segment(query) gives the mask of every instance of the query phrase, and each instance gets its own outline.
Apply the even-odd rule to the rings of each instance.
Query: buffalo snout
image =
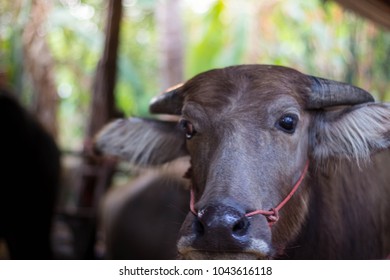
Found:
[[[213,204],[200,209],[196,214],[190,213],[187,217],[181,231],[181,236],[178,245],[178,250],[181,256],[186,259],[212,258],[219,259],[239,258],[252,259],[261,259],[268,258],[271,252],[271,235],[270,230],[264,217],[246,217],[246,212],[238,207],[221,204]]]
[[[223,205],[212,205],[204,208],[199,211],[193,222],[193,230],[196,236],[196,240],[194,242],[194,247],[203,250],[227,251],[240,250],[249,244],[248,230],[250,226],[248,219],[244,213],[232,207]]]

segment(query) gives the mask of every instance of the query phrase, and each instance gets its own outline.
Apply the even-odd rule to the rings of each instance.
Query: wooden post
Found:
[[[115,108],[114,99],[114,93],[117,68],[117,62],[116,64],[118,49],[120,25],[122,10],[122,5],[121,0],[109,0],[108,15],[105,34],[106,36],[103,54],[98,64],[93,87],[93,92],[90,116],[87,132],[87,137],[91,138],[98,132],[101,127],[114,117]]]
[[[159,48],[159,60],[161,83],[161,89],[162,91],[176,84],[183,82],[184,76],[184,39],[183,22],[181,14],[181,0],[167,0],[163,1],[158,1],[156,7],[156,11]]]
[[[23,32],[23,41],[24,63],[25,68],[31,79],[36,93],[33,108],[33,112],[44,127],[54,138],[57,138],[57,120],[58,98],[54,75],[54,61],[51,55],[46,39],[46,33],[45,26],[47,15],[51,5],[49,1],[39,0],[33,0],[32,6],[29,20],[26,25]]]

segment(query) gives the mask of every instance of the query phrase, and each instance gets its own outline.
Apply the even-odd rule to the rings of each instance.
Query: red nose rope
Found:
[[[279,219],[279,212],[282,207],[289,201],[298,188],[302,182],[308,170],[309,164],[309,160],[308,160],[305,165],[300,177],[293,187],[291,191],[282,202],[278,204],[275,208],[271,208],[270,210],[257,210],[250,212],[244,216],[249,217],[260,214],[265,216],[267,220],[270,227],[274,225]],[[191,188],[191,190],[190,195],[191,193],[190,202],[190,209],[192,213],[196,216],[198,216],[198,214],[196,210],[195,209],[195,198],[193,190],[193,188]]]

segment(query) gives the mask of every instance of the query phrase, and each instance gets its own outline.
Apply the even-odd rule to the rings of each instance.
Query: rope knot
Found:
[[[269,211],[272,213],[267,215],[266,214],[266,218],[268,222],[270,227],[274,225],[279,219],[279,210],[275,208],[271,208]]]

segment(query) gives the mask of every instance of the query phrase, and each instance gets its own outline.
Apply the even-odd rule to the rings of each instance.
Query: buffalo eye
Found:
[[[189,140],[196,134],[196,132],[193,125],[190,121],[183,119],[181,120],[180,121],[180,126],[183,130],[185,133],[186,138]]]
[[[298,122],[298,118],[296,115],[292,114],[288,114],[284,115],[279,119],[277,123],[277,127],[284,132],[291,134],[293,134],[295,131],[296,126]]]

